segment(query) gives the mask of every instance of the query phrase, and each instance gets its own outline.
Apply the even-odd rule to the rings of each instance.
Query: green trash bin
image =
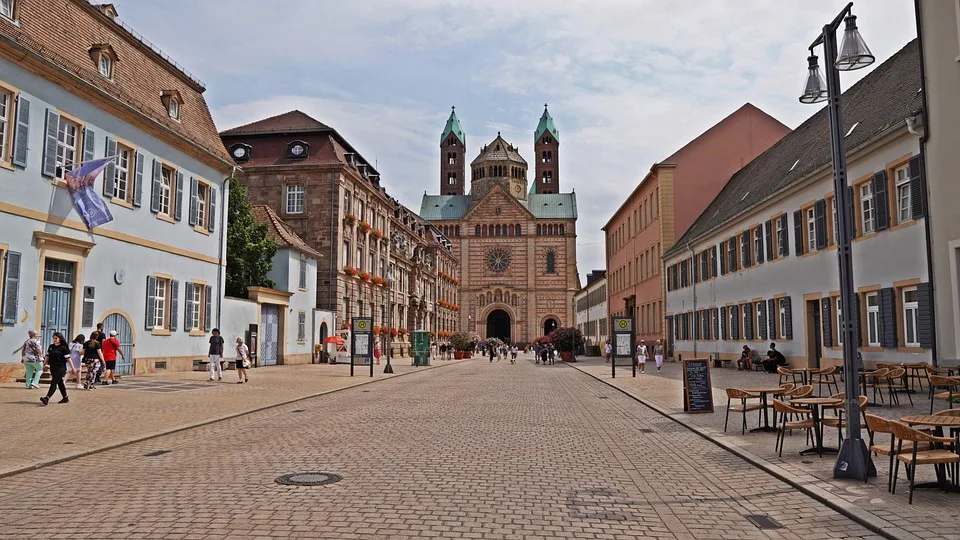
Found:
[[[412,352],[415,366],[430,366],[430,335],[427,331],[418,330],[413,332],[411,336]]]

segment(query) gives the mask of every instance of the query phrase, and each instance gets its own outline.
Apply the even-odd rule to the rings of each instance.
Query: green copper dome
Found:
[[[550,132],[558,143],[559,141],[559,136],[558,131],[555,126],[554,121],[547,109],[547,104],[545,104],[545,108],[535,132],[535,141],[539,141],[542,135],[546,132]]]
[[[447,121],[440,140],[442,144],[450,133],[453,133],[461,143],[465,145],[465,135],[462,129],[458,118],[455,113],[455,107],[451,107],[451,113]]]

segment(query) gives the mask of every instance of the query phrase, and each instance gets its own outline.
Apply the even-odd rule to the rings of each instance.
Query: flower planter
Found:
[[[569,362],[573,361],[573,354],[574,353],[570,352],[560,351],[562,352],[559,352],[561,360],[565,362]]]
[[[468,353],[467,351],[454,351],[454,358],[460,360],[460,359],[464,359]]]

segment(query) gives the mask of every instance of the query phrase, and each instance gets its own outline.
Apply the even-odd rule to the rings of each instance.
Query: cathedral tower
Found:
[[[536,176],[534,180],[534,192],[538,194],[553,194],[560,193],[559,179],[559,135],[554,123],[553,119],[549,113],[546,105],[535,132],[534,141],[534,153]]]
[[[444,195],[465,195],[465,184],[466,180],[465,167],[466,148],[465,143],[466,136],[462,129],[458,118],[455,113],[455,107],[451,107],[451,113],[447,121],[440,140],[440,187],[439,194]]]

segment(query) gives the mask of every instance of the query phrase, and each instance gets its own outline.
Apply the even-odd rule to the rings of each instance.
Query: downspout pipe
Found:
[[[689,275],[693,285],[693,314],[695,329],[699,324],[699,316],[697,312],[697,307],[698,305],[696,283],[697,285],[696,274],[696,267],[695,256],[696,254],[689,242],[686,245],[687,249],[691,252],[692,256],[691,262],[692,261],[690,273]],[[693,333],[693,358],[697,358],[697,334],[695,330]]]

